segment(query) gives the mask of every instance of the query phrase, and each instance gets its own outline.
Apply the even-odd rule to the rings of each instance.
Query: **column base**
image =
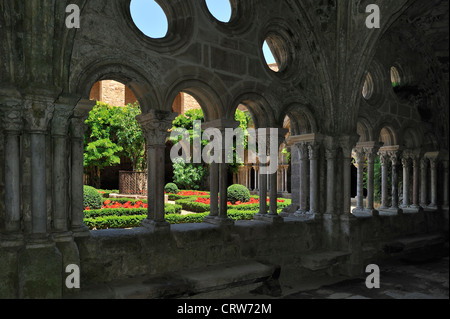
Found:
[[[19,247],[24,245],[24,236],[20,233],[4,233],[0,234],[0,248],[10,248]]]
[[[72,227],[71,231],[72,231],[74,239],[75,238],[90,237],[90,232],[89,228],[85,225],[82,226],[78,226]]]
[[[54,243],[40,236],[35,235],[28,245],[18,254],[19,299],[60,299],[62,296],[63,274],[62,263],[62,255]]]
[[[403,207],[402,209],[404,214],[413,213],[419,213],[424,211],[425,210],[421,207],[416,205],[410,205],[412,206]]]
[[[56,232],[52,233],[52,236],[55,242],[60,243],[69,242],[73,241],[73,236],[74,234],[70,231],[65,231],[63,232]]]
[[[284,223],[284,218],[278,215],[266,214],[259,214],[259,213],[254,216],[254,220],[262,221],[271,223],[276,224]]]
[[[234,225],[234,221],[232,219],[228,218],[224,218],[216,216],[215,217],[211,216],[210,218],[206,217],[204,220],[204,222],[209,224],[223,226],[232,226]]]
[[[170,230],[170,224],[166,221],[160,222],[152,221],[154,220],[144,219],[142,223],[142,227],[146,228],[153,232],[169,232]]]
[[[25,241],[26,241],[26,248],[45,248],[54,247],[55,243],[52,238],[49,234],[32,234],[28,235]]]
[[[294,217],[303,221],[314,220],[316,219],[316,214],[314,213],[309,212],[302,210],[298,210],[293,214],[293,218]]]
[[[283,209],[281,213],[279,215],[282,217],[289,217],[291,216],[298,211],[299,207],[298,205],[293,205],[293,204]]]
[[[399,215],[403,214],[403,210],[399,208],[395,208],[392,207],[388,208],[379,208],[379,215],[382,216],[392,216]]]
[[[430,204],[430,205],[425,208],[427,208],[433,210],[437,210],[438,208],[439,207],[435,204]]]
[[[378,216],[379,214],[380,213],[376,210],[374,210],[363,208],[356,208],[352,210],[352,214],[356,217],[362,218],[369,217]]]

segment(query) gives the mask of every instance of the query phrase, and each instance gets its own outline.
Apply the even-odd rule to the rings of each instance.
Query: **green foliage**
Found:
[[[96,188],[92,188],[94,187],[84,185],[83,190],[83,204],[84,208],[90,207],[88,208],[93,209],[99,209],[102,207],[103,203],[103,198]]]
[[[165,190],[166,194],[178,194],[179,192],[179,190],[176,184],[172,183],[168,183],[165,187]]]
[[[90,113],[88,118],[85,123],[88,127],[84,139],[85,144],[84,165],[89,178],[89,183],[100,188],[100,182],[101,172],[104,168],[120,164],[120,157],[124,157],[129,158],[133,165],[133,170],[145,168],[146,159],[145,146],[145,140],[141,129],[135,117],[141,113],[139,105],[130,105],[123,107],[117,107],[99,102]]]
[[[179,187],[185,189],[190,189],[199,190],[203,185],[207,176],[209,175],[209,171],[208,167],[202,164],[197,164],[185,163],[182,159],[178,159],[173,165],[174,171],[174,175],[173,182]]]
[[[281,153],[286,156],[287,163],[290,163],[291,158],[291,154],[288,150],[287,148],[284,148]]]
[[[117,142],[123,149],[121,155],[130,159],[133,166],[133,170],[144,170],[146,167],[146,143],[144,135],[136,117],[141,114],[141,110],[139,104],[135,103],[134,106],[130,104],[124,107],[120,107],[117,111],[113,113],[114,118],[113,120],[117,126],[116,134],[117,138]]]
[[[251,196],[249,191],[245,186],[237,184],[235,184],[230,186],[227,190],[227,200],[234,204],[239,201],[244,203],[250,201]]]
[[[91,229],[96,229],[125,228],[140,227],[143,220],[147,218],[147,209],[122,209],[109,209],[85,211],[85,216],[84,223]],[[165,217],[166,221],[172,224],[195,223],[202,223],[205,217],[209,215],[209,205],[194,202],[198,196],[190,196],[182,200],[177,200],[176,204],[166,204],[165,209],[166,214]],[[233,220],[252,220],[254,215],[259,211],[259,204],[252,204],[250,205],[228,206],[228,217]],[[182,207],[179,203],[190,205],[201,204],[197,206],[208,210],[194,214],[180,215]],[[278,213],[285,207],[291,205],[291,200],[285,198],[283,203],[278,203]],[[208,196],[199,196],[203,198]],[[252,197],[258,198],[257,195]],[[130,199],[122,199],[128,201]]]
[[[101,197],[108,199],[110,196],[110,194],[119,194],[119,190],[110,190],[98,189],[99,193],[103,196]]]
[[[194,121],[199,121],[203,122],[204,120],[204,115],[202,110],[200,109],[192,109],[194,110],[189,110],[185,112],[185,113],[178,116],[173,122],[173,127],[178,128],[183,128],[190,131],[193,130],[194,126]]]
[[[244,112],[238,109],[235,114],[235,119],[239,124],[239,128],[243,129],[244,135],[244,142],[243,149],[248,151],[248,129],[253,126],[253,122],[251,116],[248,112]],[[233,163],[228,164],[228,169],[233,173],[237,173],[242,164],[239,162],[243,162],[245,160],[238,157],[239,156],[236,151],[237,147],[236,141],[234,141],[233,146]]]
[[[191,212],[197,213],[201,213],[206,212],[210,210],[210,205],[209,205],[202,203],[195,202],[196,200],[199,196],[191,196],[183,199],[179,199],[175,201],[176,205],[178,205],[182,206],[182,209]],[[202,197],[206,197],[208,196],[204,196]]]
[[[146,215],[149,211],[145,208],[136,208],[132,209],[124,208],[116,208],[114,209],[97,209],[86,211],[84,213],[85,218],[96,218],[108,216],[121,216],[142,215]],[[180,205],[166,203],[165,206],[165,214],[181,214],[182,208]]]

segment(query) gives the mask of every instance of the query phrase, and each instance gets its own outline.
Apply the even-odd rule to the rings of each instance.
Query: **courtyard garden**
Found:
[[[116,191],[100,190],[85,185],[84,207],[85,205],[84,218],[85,224],[92,230],[140,227],[143,220],[147,218],[147,199],[120,198],[109,198],[109,194],[114,193]],[[202,223],[205,217],[210,214],[210,199],[209,192],[204,191],[184,190],[179,190],[172,193],[165,192],[170,202],[165,204],[165,218],[168,223],[172,224],[195,223]],[[234,221],[243,220],[252,220],[254,215],[258,213],[260,200],[259,196],[251,196],[239,185],[231,185],[228,190],[228,217]],[[291,199],[277,199],[277,206],[278,212],[291,204]],[[269,199],[266,199],[267,207],[269,207]]]

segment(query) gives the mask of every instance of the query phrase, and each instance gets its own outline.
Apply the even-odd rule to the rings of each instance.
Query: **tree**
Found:
[[[141,127],[135,117],[141,114],[141,110],[139,104],[135,103],[134,105],[130,104],[122,108],[114,114],[115,118],[113,122],[118,126],[115,133],[117,137],[117,143],[123,148],[122,155],[130,159],[132,163],[133,170],[144,170],[146,166],[146,142]]]

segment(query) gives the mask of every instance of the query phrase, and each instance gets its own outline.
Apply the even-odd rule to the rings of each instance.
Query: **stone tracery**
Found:
[[[391,53],[409,55],[406,49],[393,42],[387,29],[380,48],[365,46],[351,57],[365,56],[350,66],[346,52],[336,53],[331,44],[334,28],[347,35],[337,46],[347,46],[352,30],[331,20],[338,4],[315,6],[313,1],[285,1],[277,8],[274,1],[266,1],[260,10],[233,0],[234,13],[228,26],[207,20],[195,1],[163,1],[172,30],[167,38],[158,42],[143,39],[133,27],[124,1],[115,0],[111,6],[104,6],[100,0],[83,1],[84,26],[90,26],[95,20],[99,29],[82,28],[79,32],[68,31],[73,39],[64,45],[67,54],[49,56],[50,63],[43,63],[42,56],[50,52],[51,45],[44,41],[42,53],[23,45],[25,61],[15,52],[20,46],[6,46],[18,36],[9,28],[0,28],[0,56],[10,68],[0,68],[0,103],[2,139],[4,143],[0,146],[2,181],[0,205],[0,248],[27,247],[27,253],[43,247],[51,251],[53,262],[59,248],[63,259],[79,263],[91,246],[79,239],[93,240],[83,221],[82,192],[84,122],[92,105],[87,96],[94,82],[106,78],[120,79],[131,88],[142,105],[144,113],[140,120],[149,142],[149,166],[151,170],[148,219],[144,224],[152,231],[170,231],[170,226],[164,219],[163,188],[164,180],[159,169],[164,163],[165,137],[175,114],[168,112],[175,95],[184,90],[199,97],[209,125],[223,130],[234,127],[232,116],[237,101],[245,102],[253,116],[257,128],[283,127],[276,119],[290,116],[291,134],[287,141],[292,153],[291,173],[292,207],[279,216],[276,211],[277,174],[263,175],[258,165],[246,168],[245,183],[250,186],[253,168],[255,188],[263,199],[269,195],[270,209],[261,204],[258,220],[273,223],[290,220],[315,222],[324,249],[353,250],[346,241],[347,229],[356,229],[352,218],[396,216],[407,213],[448,212],[448,140],[438,149],[424,138],[429,133],[434,140],[443,141],[429,125],[432,120],[442,126],[442,122],[434,118],[422,122],[416,106],[399,100],[394,92],[376,89],[378,94],[386,94],[377,107],[361,96],[361,87],[355,87],[350,83],[359,83],[366,73],[360,67],[371,68],[369,56],[386,70],[385,79],[377,79],[379,72],[370,73],[375,84],[391,85],[389,70],[393,58],[387,58],[383,46],[392,47]],[[296,36],[283,28],[283,36],[299,38],[306,31],[308,56],[300,58],[300,45],[291,43],[287,46],[297,58],[289,57],[287,67],[294,71],[277,78],[268,73],[261,57],[257,26],[268,21],[276,21],[281,14],[289,14]],[[225,164],[212,164],[211,169],[211,203],[211,214],[204,222],[229,227],[235,224],[228,218],[225,198],[227,181]],[[381,161],[381,208],[374,207],[374,161],[378,154]],[[356,210],[351,215],[351,151],[355,154],[358,169]],[[1,27],[13,22],[12,10],[29,10],[8,0],[1,10]],[[419,142],[408,143],[406,129],[410,122],[421,127]],[[50,273],[38,263],[28,265],[24,275],[15,273],[14,278],[41,271],[44,277]],[[249,6],[262,12],[251,15],[261,23],[250,24],[241,15]],[[35,296],[12,288],[4,288],[0,296]],[[363,195],[363,169],[368,173],[367,200],[365,206]],[[415,84],[424,72],[419,66],[412,66]],[[34,88],[41,72],[47,86],[44,90]],[[57,25],[63,13],[45,14]],[[304,81],[300,69],[312,79],[321,79],[318,84]],[[281,183],[285,189],[287,169],[281,165]],[[435,88],[446,103],[448,116],[448,94]],[[58,283],[47,295],[60,296]],[[338,57],[339,61],[319,59],[324,54]],[[358,141],[358,122],[366,136]],[[432,113],[444,107],[428,103]],[[437,183],[441,172],[445,173],[443,187]],[[53,36],[56,43],[65,37],[55,32]],[[364,39],[365,29],[355,41],[360,44]],[[299,95],[304,99],[300,105],[293,104]],[[63,75],[50,84],[52,74]],[[43,24],[40,19],[32,22],[36,28]],[[311,20],[298,22],[297,15]],[[328,65],[341,65],[338,72]],[[1,269],[10,270],[9,265],[0,264]],[[61,279],[62,272],[50,276]],[[434,78],[445,84],[438,73]],[[441,127],[440,132],[448,132],[448,127]],[[301,64],[311,58],[315,63]],[[392,9],[392,19],[399,12]],[[401,175],[402,193],[398,188]],[[325,33],[322,39],[317,27]],[[279,144],[283,142],[285,135],[281,134]],[[310,25],[310,30],[299,29],[303,27]],[[24,30],[32,34],[33,28]]]

